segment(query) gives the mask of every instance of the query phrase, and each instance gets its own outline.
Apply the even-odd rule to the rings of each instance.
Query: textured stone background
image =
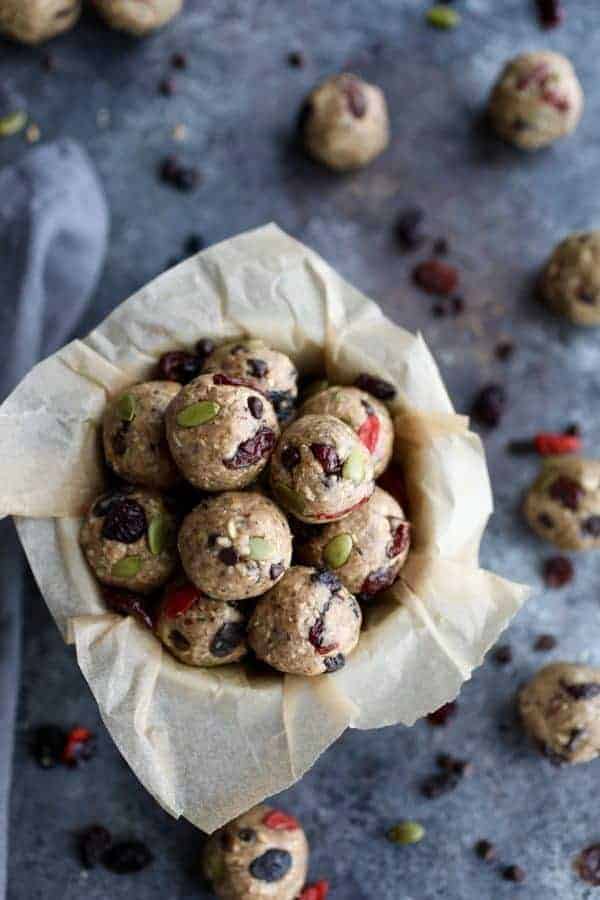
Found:
[[[570,870],[577,849],[600,838],[596,795],[598,763],[559,772],[535,756],[511,723],[513,690],[539,663],[560,658],[600,663],[596,559],[577,558],[575,583],[560,591],[544,591],[539,566],[551,551],[524,528],[517,513],[520,498],[536,467],[535,461],[506,455],[506,440],[578,420],[584,427],[588,453],[600,437],[598,333],[571,329],[536,306],[531,291],[536,271],[556,240],[571,230],[599,225],[600,9],[591,0],[567,0],[568,22],[553,33],[540,30],[530,0],[456,0],[464,22],[454,33],[437,33],[423,25],[424,0],[286,0],[188,0],[185,16],[143,44],[108,32],[90,17],[71,34],[52,43],[58,69],[51,75],[41,71],[41,52],[0,43],[0,78],[23,90],[45,139],[69,134],[83,143],[97,162],[114,217],[109,255],[93,311],[80,328],[81,334],[162,267],[192,231],[200,231],[210,243],[272,219],[314,248],[404,326],[423,329],[459,410],[466,410],[475,388],[491,379],[506,384],[511,400],[503,426],[486,438],[497,508],[484,541],[483,564],[534,586],[533,598],[508,633],[515,661],[503,669],[489,659],[462,691],[458,716],[443,730],[426,725],[347,733],[283,800],[305,822],[313,847],[311,873],[332,881],[332,900],[481,900],[522,896],[532,900],[579,900],[594,894]],[[196,880],[198,837],[190,825],[171,821],[137,783],[104,731],[91,697],[32,585],[26,620],[26,644],[12,812],[9,900],[98,900],[136,896],[166,900],[205,897]],[[535,156],[522,155],[491,138],[480,120],[486,92],[502,62],[517,50],[548,46],[574,58],[588,98],[584,119],[575,137]],[[368,170],[348,178],[327,174],[297,154],[289,139],[302,95],[322,76],[348,66],[383,86],[389,101],[394,137],[390,150]],[[399,211],[415,202],[426,209],[432,234],[449,237],[452,259],[460,266],[467,311],[460,319],[433,319],[429,300],[411,287],[409,272],[418,257],[398,254],[391,229]],[[73,830],[95,820],[148,841],[157,856],[153,866],[134,878],[80,870],[73,848]],[[48,719],[89,725],[99,733],[99,755],[85,770],[41,772],[25,754],[27,728]],[[175,148],[170,131],[179,122],[189,130],[181,155],[202,167],[203,184],[195,194],[182,195],[156,181],[156,162]],[[453,794],[431,801],[420,798],[418,786],[441,749],[473,760],[475,771]],[[504,862],[519,862],[529,872],[526,886],[510,885],[473,856],[472,844],[483,836],[497,842]],[[420,845],[405,850],[386,843],[383,829],[405,816],[422,820],[429,833]],[[155,89],[175,49],[189,54],[188,71],[176,73],[178,95],[166,100]],[[505,335],[516,341],[516,354],[508,364],[493,359],[493,346]],[[558,636],[558,649],[542,658],[530,648],[541,631]],[[0,164],[15,158],[25,149],[21,137],[0,145]],[[285,55],[295,48],[307,54],[305,69],[288,69]],[[111,124],[98,128],[98,111],[109,110]]]

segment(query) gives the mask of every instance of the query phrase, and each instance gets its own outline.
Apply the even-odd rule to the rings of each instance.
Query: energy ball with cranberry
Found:
[[[246,618],[235,604],[210,598],[195,586],[187,581],[177,581],[166,588],[155,617],[155,631],[157,636],[176,658],[187,665],[199,667],[219,666],[240,660],[247,653],[246,630]]]
[[[105,456],[110,467],[124,480],[158,490],[168,490],[179,480],[180,474],[171,456],[166,438],[164,416],[168,405],[180,390],[180,385],[169,381],[153,381],[132,386],[115,398],[107,408],[103,423],[103,437]]]
[[[89,565],[100,582],[142,593],[149,593],[160,587],[170,578],[177,564],[176,533],[176,518],[159,494],[147,489],[125,487],[102,495],[94,502],[82,526],[80,541]]]
[[[203,870],[217,897],[223,900],[296,900],[302,890],[307,874],[309,849],[304,831],[296,819],[283,811],[264,805],[259,805],[214,833],[203,848]]]
[[[308,96],[301,113],[300,125],[305,148],[312,157],[333,169],[341,171],[358,169],[365,166],[385,150],[389,142],[389,124],[386,101],[381,90],[349,72],[327,79]]]
[[[356,600],[332,571],[294,565],[284,575],[280,582],[259,600],[248,626],[248,640],[257,657],[281,672],[298,675],[313,676],[336,671],[341,668],[358,643],[362,621],[362,613]]]
[[[179,534],[178,545],[183,566],[189,578],[210,596],[224,600],[240,600],[260,595],[276,584],[290,564],[292,553],[292,537],[286,517],[271,500],[259,493],[247,492],[226,492],[203,501],[185,518]]]
[[[581,664],[561,662],[542,667],[521,691],[519,695],[519,710],[524,728],[543,753],[556,763],[578,763],[590,761],[600,754],[600,669]]]
[[[348,590],[366,600],[393,584],[407,556],[410,542],[410,526],[400,505],[391,495],[377,487],[370,499],[342,520],[322,526],[307,526],[307,531],[298,535],[295,542],[296,553],[301,562],[315,567],[332,569]]]
[[[100,14],[111,27],[124,31],[135,36],[144,36],[164,25],[180,12],[182,7],[182,0],[91,0]]]
[[[373,461],[371,455],[352,429],[337,418],[327,415],[305,415],[291,424],[282,435],[272,459],[271,472],[271,484],[275,497],[284,508],[303,521],[316,524],[341,519],[370,497],[374,489]]]
[[[501,137],[522,149],[535,150],[548,145],[575,130],[580,118],[583,107],[583,93],[575,72],[569,60],[560,54],[546,51],[521,54],[508,62],[493,89],[489,104],[489,115],[494,128]]]
[[[571,457],[555,457],[547,462],[526,496],[524,511],[526,518],[533,530],[562,549],[573,550],[589,550],[600,549],[600,461]]]
[[[246,385],[240,385],[223,373],[201,375],[183,387],[168,407],[166,415],[167,438],[173,458],[186,479],[196,487],[210,492],[240,488],[254,481],[266,466],[279,434],[277,418],[272,405],[259,391]]]
[[[306,401],[301,408],[300,414],[321,414],[332,415],[349,425],[356,433],[361,441],[371,454],[375,479],[384,471],[391,459],[394,437],[394,427],[389,413],[384,404],[366,392],[354,387],[333,386],[315,394]]]
[[[239,378],[266,394],[273,406],[281,423],[285,423],[293,417],[298,390],[297,382],[298,374],[296,367],[288,356],[270,348],[261,339],[243,339],[218,346],[206,359],[203,371],[209,373],[222,372],[232,378]]]
[[[556,246],[546,266],[542,278],[541,287],[542,297],[549,306],[575,324],[587,326],[600,326],[600,230],[572,234]]]

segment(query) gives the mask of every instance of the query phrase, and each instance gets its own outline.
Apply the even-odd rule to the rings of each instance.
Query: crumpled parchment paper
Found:
[[[370,728],[401,722],[409,724],[453,698],[525,599],[526,589],[478,568],[478,546],[493,504],[482,446],[464,417],[455,415],[437,369],[424,341],[390,322],[375,304],[338,276],[319,256],[271,224],[210,248],[167,271],[122,304],[83,341],[74,341],[34,368],[0,409],[0,514],[15,515],[19,534],[42,593],[66,640],[75,644],[78,662],[116,744],[140,780],[164,808],[210,832],[258,802],[294,783],[347,727]],[[195,669],[179,664],[138,621],[108,613],[77,541],[82,513],[104,485],[98,426],[108,397],[129,384],[149,378],[160,354],[176,346],[190,346],[202,336],[225,340],[246,333],[260,337],[292,357],[303,373],[326,371],[332,382],[350,383],[365,370],[395,383],[395,457],[403,465],[414,529],[412,551],[398,581],[370,611],[358,648],[339,672],[316,678],[258,674],[238,665],[214,669]]]

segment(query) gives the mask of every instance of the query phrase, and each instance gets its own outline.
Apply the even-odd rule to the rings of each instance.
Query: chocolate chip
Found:
[[[370,375],[366,373],[361,373],[355,381],[355,386],[371,394],[378,399],[385,401],[394,399],[396,395],[396,389],[394,385],[382,379]]]
[[[538,652],[547,652],[553,650],[557,645],[557,640],[553,635],[547,634],[542,634],[537,637],[532,648]]]
[[[325,657],[323,661],[327,673],[332,673],[344,667],[345,663],[345,657],[343,653],[339,653],[334,656]]]
[[[269,883],[280,881],[288,873],[292,866],[292,856],[288,851],[276,848],[271,848],[266,851],[260,856],[254,859],[249,867],[250,873],[255,879]]]
[[[511,663],[513,659],[513,653],[510,645],[501,645],[495,650],[494,655],[494,659],[497,664],[502,665],[506,665]]]
[[[192,191],[197,187],[200,181],[200,172],[196,167],[184,165],[175,156],[171,155],[163,160],[159,167],[159,175],[161,180],[181,191]]]
[[[278,579],[284,571],[284,567],[283,563],[273,563],[270,568],[270,578],[274,581]]]
[[[569,684],[561,680],[560,684],[562,689],[572,697],[575,701],[592,699],[600,695],[600,683],[591,682],[589,683],[579,683]]]
[[[105,867],[114,873],[119,874],[128,874],[140,871],[149,865],[153,860],[153,855],[144,843],[137,841],[127,841],[115,844],[104,854],[102,860]]]
[[[473,765],[470,761],[454,757],[451,754],[443,753],[436,758],[436,764],[442,769],[453,773],[461,777],[472,775],[474,769]]]
[[[170,633],[169,638],[175,649],[181,652],[186,652],[190,650],[191,646],[189,640],[178,630],[172,630]]]
[[[561,0],[537,0],[538,12],[540,22],[544,27],[549,28],[556,27],[563,21],[564,15],[564,9]]]
[[[504,413],[507,400],[506,393],[503,387],[498,384],[489,384],[479,391],[473,402],[471,411],[474,418],[481,423],[489,427],[497,427]]]
[[[78,836],[78,842],[79,854],[84,868],[91,869],[100,862],[104,854],[112,844],[112,838],[109,831],[105,827],[98,825],[92,825],[80,832]]]
[[[170,78],[163,78],[159,83],[158,89],[160,94],[164,96],[172,96],[176,91],[176,85],[174,79]]]
[[[446,725],[450,719],[456,715],[458,709],[458,705],[456,701],[450,701],[427,715],[427,720],[430,725],[436,727],[442,727]]]
[[[577,510],[584,493],[582,486],[576,481],[566,476],[560,476],[552,482],[548,491],[550,497],[558,502],[564,507],[573,511]]]
[[[247,373],[253,377],[262,378],[268,374],[269,368],[265,360],[254,358],[247,360],[246,365],[247,369]]]
[[[147,521],[144,508],[136,500],[125,497],[114,502],[110,507],[104,518],[101,533],[102,538],[127,544],[133,544],[143,537],[147,530]]]
[[[218,556],[219,560],[225,565],[230,566],[234,566],[238,563],[239,557],[237,552],[234,547],[225,547],[220,549]]]
[[[198,233],[191,233],[186,239],[184,245],[184,250],[186,255],[193,255],[203,250],[206,245],[204,237]],[[212,349],[204,353],[199,348],[199,346],[205,343],[211,345],[211,349],[215,347],[212,341],[205,339],[196,344],[198,352],[206,355],[213,350]]]
[[[581,525],[582,532],[595,538],[600,537],[600,516],[596,515],[592,515],[584,520]]]
[[[510,865],[502,868],[502,876],[505,880],[517,883],[523,883],[526,879],[526,873],[524,869],[517,865]]]
[[[280,456],[282,464],[286,470],[291,471],[301,462],[301,454],[297,447],[287,444],[282,450]]]
[[[247,404],[251,414],[255,419],[260,419],[262,416],[264,407],[262,402],[257,396],[252,396],[248,398]]]
[[[581,851],[576,861],[576,868],[579,875],[583,880],[595,886],[600,886],[600,844],[593,844]]]
[[[244,622],[227,622],[221,626],[215,635],[210,645],[210,654],[218,658],[225,657],[232,653],[244,640],[246,631],[246,627]]]
[[[96,517],[104,517],[113,505],[115,503],[124,498],[133,488],[129,486],[123,486],[111,491],[107,492],[97,499],[92,509],[92,514]]]
[[[497,851],[495,845],[486,839],[480,839],[475,845],[475,852],[480,858],[486,862],[491,862],[495,860],[497,856]]]
[[[559,588],[567,584],[573,579],[574,571],[574,567],[572,562],[569,558],[562,556],[554,556],[549,558],[545,561],[543,569],[544,579],[547,586],[553,588]]]

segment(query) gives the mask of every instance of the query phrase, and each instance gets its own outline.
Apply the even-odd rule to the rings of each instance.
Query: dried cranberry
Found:
[[[377,445],[380,432],[380,422],[377,414],[369,414],[358,430],[357,435],[360,440],[370,453],[373,453]]]
[[[397,527],[393,535],[393,538],[386,551],[386,555],[390,558],[397,556],[405,552],[410,542],[410,523],[403,520]]]
[[[355,382],[355,386],[371,394],[378,399],[385,401],[394,399],[396,395],[396,389],[394,385],[382,379],[370,375],[366,373],[362,373],[357,378]]]
[[[308,634],[308,639],[310,643],[320,655],[326,655],[336,649],[339,645],[335,642],[330,644],[323,644],[325,625],[324,620],[322,616],[319,616],[311,627]]]
[[[213,384],[217,385],[232,386],[236,387],[241,386],[251,388],[252,390],[264,395],[263,392],[247,379],[226,375],[222,373],[218,373],[213,376]]]
[[[595,538],[600,537],[600,516],[594,515],[587,518],[582,522],[581,526],[582,532]]]
[[[455,291],[458,285],[459,279],[458,272],[456,268],[445,263],[438,259],[432,258],[417,265],[413,273],[413,277],[417,285],[423,289],[427,293],[445,296],[449,295]]]
[[[270,576],[271,580],[275,581],[280,577],[284,570],[284,565],[281,563],[273,563],[270,568]]]
[[[212,640],[209,648],[211,655],[218,658],[225,657],[232,653],[244,640],[246,631],[245,623],[241,622],[229,622],[222,625],[217,632]]]
[[[234,547],[225,547],[220,549],[218,556],[219,560],[226,566],[234,566],[239,562],[239,557],[237,552]]]
[[[383,567],[370,573],[364,581],[361,587],[360,593],[369,597],[391,586],[394,582],[396,578],[396,573],[392,567]]]
[[[500,665],[507,665],[511,663],[513,659],[513,655],[512,648],[508,645],[500,645],[495,651],[493,657],[495,662]]]
[[[262,459],[272,451],[276,442],[276,437],[275,432],[271,429],[264,426],[258,430],[254,436],[241,443],[233,457],[223,460],[224,465],[228,468],[233,469],[243,468],[257,464]]]
[[[250,874],[257,880],[271,883],[282,880],[289,871],[292,866],[292,856],[288,851],[277,848],[270,848],[261,855],[253,860],[249,867]]]
[[[268,391],[267,396],[274,408],[279,422],[284,423],[288,422],[293,417],[295,410],[295,401],[291,391]]]
[[[306,886],[299,895],[298,900],[326,900],[329,892],[329,882],[325,880],[320,880],[318,881]]]
[[[592,699],[600,695],[600,683],[596,683],[592,682],[588,683],[581,683],[569,684],[563,681],[559,682],[563,690],[571,696],[575,701]]]
[[[556,27],[563,21],[565,13],[561,0],[537,0],[538,11],[540,22],[544,27]]]
[[[567,454],[576,452],[581,449],[581,439],[578,435],[547,433],[542,432],[535,435],[533,442],[536,450],[542,456]]]
[[[301,462],[301,454],[297,447],[289,444],[282,449],[280,456],[281,462],[286,470],[291,471]]]
[[[443,727],[447,724],[449,720],[455,716],[458,709],[457,701],[450,701],[428,715],[427,720],[430,725],[436,727]]]
[[[96,517],[104,517],[110,510],[114,503],[123,499],[133,488],[128,486],[124,486],[104,494],[96,501],[92,509],[92,514]]]
[[[294,831],[300,828],[298,821],[292,816],[280,810],[270,810],[265,816],[261,822],[268,828],[273,830]]]
[[[146,600],[132,592],[122,589],[105,586],[102,590],[104,600],[108,608],[113,611],[125,616],[132,615],[138,618],[143,624],[152,629],[153,625],[152,619],[146,605]]]
[[[593,844],[582,850],[576,861],[576,866],[579,876],[585,881],[595,886],[600,886],[600,844]]]
[[[103,856],[102,861],[105,867],[116,874],[128,874],[140,871],[148,866],[154,859],[153,855],[146,845],[138,841],[125,841],[113,845]]]
[[[355,118],[363,118],[367,111],[367,99],[364,91],[360,83],[357,79],[350,77],[346,77],[343,83],[343,89],[350,111]]]
[[[33,734],[31,745],[31,751],[39,766],[46,769],[56,766],[62,759],[63,752],[67,739],[67,735],[63,728],[53,725],[45,725],[37,728]]]
[[[247,404],[249,410],[252,416],[256,419],[260,419],[263,413],[263,409],[264,409],[262,401],[258,397],[254,396],[250,396],[248,399]]]
[[[417,208],[405,210],[400,216],[396,223],[395,229],[397,237],[404,250],[413,250],[418,248],[425,240],[425,236],[421,229],[424,217],[423,210]]]
[[[79,852],[83,866],[88,869],[92,868],[100,862],[104,854],[112,844],[112,838],[109,831],[105,827],[98,825],[92,825],[80,832],[78,836],[78,840]]]
[[[162,355],[158,364],[158,376],[162,379],[177,382],[182,384],[186,384],[197,376],[201,371],[203,360],[199,355],[185,351],[178,350],[168,352]]]
[[[144,509],[136,500],[129,498],[122,498],[112,504],[104,519],[100,535],[105,539],[130,544],[134,543],[143,537],[147,530],[147,521]]]
[[[341,590],[342,584],[338,577],[331,571],[327,569],[320,569],[311,574],[311,582],[323,584],[330,589],[331,593],[335,593]]]
[[[523,883],[526,879],[526,873],[524,869],[517,865],[510,865],[503,868],[502,873],[502,877],[506,880],[517,883]]]
[[[547,559],[544,564],[543,572],[546,585],[552,588],[559,588],[570,582],[573,578],[574,572],[574,567],[572,562],[569,558],[562,556],[555,556]]]
[[[335,447],[324,443],[312,443],[310,446],[311,452],[320,464],[325,474],[330,475],[338,473],[341,466],[341,462]]]
[[[175,618],[179,615],[185,614],[195,603],[199,601],[201,595],[197,588],[191,583],[180,585],[176,584],[167,589],[164,607],[164,613],[167,618]]]
[[[558,502],[563,506],[573,511],[577,510],[584,493],[582,486],[576,481],[566,476],[560,476],[552,482],[548,491],[550,497]]]
[[[343,653],[339,653],[334,656],[329,656],[324,658],[324,663],[325,669],[328,674],[337,671],[345,666],[345,657]]]
[[[255,358],[251,358],[246,361],[247,370],[249,375],[256,378],[263,378],[268,374],[269,370],[268,363],[264,360]]]
[[[486,862],[491,862],[495,860],[497,856],[497,851],[495,846],[489,840],[481,839],[475,845],[475,852],[480,858]]]
[[[545,652],[550,651],[557,646],[557,639],[553,635],[547,634],[543,634],[538,636],[533,646],[533,649],[538,652]]]
[[[66,764],[72,767],[76,766],[81,762],[89,761],[95,755],[96,747],[95,739],[91,732],[86,728],[79,726],[74,728],[68,733],[65,745],[62,754],[62,761]]]
[[[495,427],[499,424],[504,412],[507,399],[505,390],[501,385],[495,384],[489,384],[479,391],[472,405],[472,416],[481,423],[489,427]]]

